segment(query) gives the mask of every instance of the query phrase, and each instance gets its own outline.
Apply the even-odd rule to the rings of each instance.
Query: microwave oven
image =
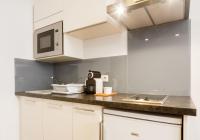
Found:
[[[36,30],[34,31],[33,44],[33,55],[35,59],[45,58],[46,57],[50,57],[54,56],[63,55],[64,52],[63,47],[63,22],[61,21],[44,27]]]

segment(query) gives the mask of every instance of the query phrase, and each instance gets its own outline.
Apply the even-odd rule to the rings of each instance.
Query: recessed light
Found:
[[[145,42],[148,42],[150,40],[147,38],[145,38]]]
[[[178,37],[181,35],[178,33],[177,33],[173,36]]]

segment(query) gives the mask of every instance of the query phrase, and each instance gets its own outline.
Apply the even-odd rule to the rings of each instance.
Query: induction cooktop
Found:
[[[167,100],[168,96],[166,95],[160,95],[144,94],[134,94],[136,95],[132,95],[128,97],[121,99],[124,101],[132,102],[143,103],[158,104],[162,104]]]

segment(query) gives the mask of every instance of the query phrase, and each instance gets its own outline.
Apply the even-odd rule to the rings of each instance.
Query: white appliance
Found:
[[[104,109],[103,119],[104,121],[104,133],[104,140],[182,140],[182,118],[178,116],[166,116],[146,114],[141,113],[131,112],[120,111],[108,109]]]

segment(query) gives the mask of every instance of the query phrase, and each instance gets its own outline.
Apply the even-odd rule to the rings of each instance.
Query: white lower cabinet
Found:
[[[42,126],[43,118],[42,116],[43,112],[43,102],[39,99],[32,98],[26,97],[28,98],[23,97],[25,98],[20,98],[20,140],[43,140],[43,124]]]
[[[167,118],[163,117],[154,119],[154,116],[146,116],[135,114],[130,114],[129,112],[128,116],[122,112],[118,112],[113,114],[108,111],[109,112],[104,114],[104,140],[181,140],[181,119],[171,119],[170,117],[168,122]]]
[[[44,118],[43,122],[44,130],[44,140],[72,140],[72,104],[70,103],[58,101],[46,100],[44,106],[44,114],[43,118]]]
[[[102,108],[97,106],[93,106],[80,104],[76,104],[74,107],[73,114],[73,140],[102,140]]]
[[[102,140],[102,107],[98,106],[89,105],[66,102],[51,100],[40,99],[27,97],[20,97],[20,136],[20,140]]]

